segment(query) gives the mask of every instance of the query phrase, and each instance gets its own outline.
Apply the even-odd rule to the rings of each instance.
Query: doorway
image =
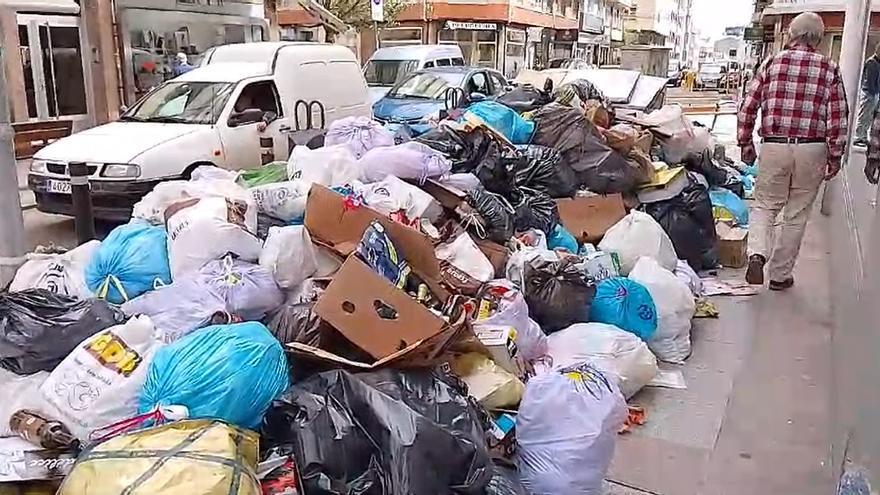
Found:
[[[65,117],[85,117],[88,113],[88,109],[82,39],[78,17],[35,15],[17,15],[19,42],[25,86],[28,114],[29,119],[44,120]]]

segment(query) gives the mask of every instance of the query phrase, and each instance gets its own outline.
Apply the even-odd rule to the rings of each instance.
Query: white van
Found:
[[[313,126],[320,127],[323,112],[326,126],[336,119],[351,116],[372,116],[366,83],[354,54],[345,47],[325,44],[284,42],[280,43],[251,43],[216,47],[206,54],[201,66],[156,88],[123,113],[118,121],[95,127],[59,140],[35,153],[27,182],[35,194],[38,209],[47,213],[70,214],[72,210],[68,166],[69,162],[86,162],[89,168],[95,217],[113,220],[127,220],[134,204],[160,181],[187,177],[199,165],[212,165],[228,169],[254,168],[273,160],[287,160],[289,153],[288,132],[305,126],[311,112]]]
[[[378,49],[364,66],[364,73],[369,89],[371,103],[375,103],[387,94],[391,87],[409,73],[426,68],[449,66],[464,66],[465,62],[460,47],[454,44],[441,44],[439,45],[412,45],[396,47],[387,47]]]

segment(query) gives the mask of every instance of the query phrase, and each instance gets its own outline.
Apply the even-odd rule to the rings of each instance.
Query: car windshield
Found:
[[[720,66],[703,66],[700,70],[701,73],[704,74],[714,75],[721,74],[722,71]]]
[[[366,65],[364,69],[365,78],[369,86],[393,86],[397,81],[418,68],[418,60],[370,60]]]
[[[443,98],[446,90],[451,87],[460,88],[465,74],[457,73],[442,73],[444,72],[435,73],[427,72],[423,73],[413,74],[401,82],[389,92],[388,96],[394,98],[412,98],[439,99]]]
[[[169,82],[149,94],[134,107],[122,116],[120,120],[150,122],[197,124],[214,124],[223,109],[232,91],[233,84],[222,82]]]

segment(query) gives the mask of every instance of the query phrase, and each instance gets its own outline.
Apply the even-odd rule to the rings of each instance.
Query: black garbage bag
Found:
[[[586,118],[583,111],[554,102],[544,106],[535,111],[532,118],[536,125],[536,130],[531,144],[553,148],[563,155],[563,162],[570,163],[569,155],[573,154],[575,161],[582,153],[582,148],[589,135],[598,137],[599,133],[594,124]]]
[[[320,347],[320,332],[321,318],[313,311],[315,302],[304,302],[306,303],[286,304],[277,309],[268,319],[267,326],[270,331],[282,344],[299,343],[315,347]]]
[[[708,190],[689,173],[689,184],[680,195],[668,200],[642,205],[643,210],[653,217],[663,228],[672,241],[679,258],[685,260],[696,271],[717,267],[718,261],[717,244],[712,206]]]
[[[498,97],[496,101],[520,113],[531,111],[536,109],[553,101],[548,93],[537,88],[530,84],[526,84],[518,87]]]
[[[80,299],[56,294],[44,289],[29,289],[19,292],[0,294],[0,366],[17,374],[26,375],[41,371],[51,371],[82,341],[96,333],[123,321],[122,313],[112,308],[106,301],[95,299]]]
[[[418,136],[414,140],[430,147],[444,154],[454,162],[458,159],[462,157],[466,150],[466,143],[464,139],[458,132],[444,125],[440,125]]]
[[[559,222],[558,208],[555,201],[548,195],[540,191],[527,188],[518,188],[511,196],[514,202],[515,216],[514,224],[516,232],[521,232],[533,229],[541,230],[549,237]]]
[[[493,465],[493,474],[485,491],[485,495],[531,495],[523,486],[515,466],[501,459],[495,459]]]
[[[712,154],[708,149],[700,153],[693,153],[689,154],[685,157],[684,164],[687,170],[697,172],[703,175],[707,180],[711,186],[717,186],[722,187],[728,180],[728,171],[720,165],[713,159]]]
[[[517,186],[526,187],[544,192],[553,198],[572,197],[577,189],[577,179],[573,170],[568,164],[562,163],[562,157],[556,149],[535,145],[530,145],[519,151],[519,157],[514,163],[515,181]]]
[[[526,263],[524,269],[524,294],[529,310],[529,314],[541,327],[545,333],[549,334],[566,328],[574,323],[587,322],[591,304],[597,289],[575,265],[582,260],[576,256],[569,256],[557,261],[534,258]]]
[[[589,190],[599,194],[609,194],[631,192],[639,185],[651,181],[651,171],[646,170],[635,161],[631,161],[605,144],[600,138],[590,135],[584,141],[580,157],[571,165],[578,179],[578,183],[585,185]]]
[[[261,432],[264,447],[289,446],[294,452],[304,492],[308,494],[356,495],[483,494],[493,474],[493,466],[485,444],[481,416],[466,396],[450,381],[433,370],[408,370],[382,369],[358,374],[340,370],[333,370],[317,374],[293,386],[274,402],[265,416]]]
[[[512,169],[511,160],[504,157],[500,146],[495,140],[487,140],[485,145],[482,146],[481,156],[478,161],[472,173],[478,178],[485,189],[491,192],[507,196],[511,193],[515,185],[515,174]]]
[[[467,203],[472,210],[463,214],[462,222],[466,225],[468,229],[480,239],[488,239],[503,245],[507,243],[515,232],[515,219],[516,211],[507,199],[500,195],[483,190],[479,189],[468,192]]]

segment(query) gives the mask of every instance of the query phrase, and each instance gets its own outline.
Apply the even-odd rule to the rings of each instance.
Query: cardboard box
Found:
[[[568,198],[556,200],[561,222],[566,229],[582,243],[598,243],[609,228],[625,217],[626,212],[621,194],[612,194],[612,195],[583,198]]]
[[[516,338],[516,332],[514,328],[509,326],[489,326],[485,325],[475,330],[475,334],[480,343],[485,347],[486,352],[499,367],[517,376],[521,376],[521,370],[519,370],[515,361],[515,356],[517,355]]]
[[[716,230],[718,237],[718,243],[719,261],[723,266],[733,268],[742,268],[747,264],[748,230],[740,227],[732,227],[725,223],[720,222],[716,224]]]

